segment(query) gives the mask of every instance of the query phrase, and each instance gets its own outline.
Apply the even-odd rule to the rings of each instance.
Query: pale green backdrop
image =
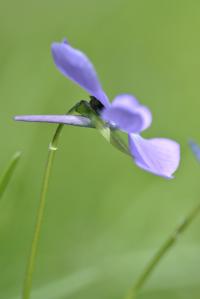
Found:
[[[153,115],[153,125],[143,135],[150,137],[167,137],[175,139],[181,143],[181,165],[174,180],[169,181],[156,177],[137,168],[131,160],[107,144],[97,132],[85,129],[65,127],[55,162],[51,183],[34,278],[34,299],[121,299],[146,263],[181,218],[200,200],[200,167],[186,144],[191,137],[200,143],[200,2],[196,0],[150,0],[83,0],[42,0],[28,1],[0,0],[0,127],[1,145],[0,168],[1,172],[13,153],[17,149],[23,150],[23,158],[0,205],[0,299],[15,299],[21,292],[25,266],[32,237],[48,144],[55,128],[55,125],[15,123],[11,118],[17,114],[63,114],[78,100],[87,98],[87,94],[60,74],[54,66],[50,51],[51,42],[67,37],[70,43],[86,52],[95,65],[104,87],[111,100],[116,94],[125,92],[132,93],[143,103],[151,108]],[[198,299],[200,295],[200,219],[197,219],[159,266],[139,296],[142,299]]]

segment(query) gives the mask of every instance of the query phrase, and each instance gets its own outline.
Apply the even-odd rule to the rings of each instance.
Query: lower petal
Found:
[[[180,147],[178,143],[172,140],[168,139],[161,138],[145,139],[140,136],[141,135],[135,134],[129,134],[129,148],[132,155],[136,164],[141,168],[156,175],[168,178],[173,178],[173,174],[179,166],[180,158]]]

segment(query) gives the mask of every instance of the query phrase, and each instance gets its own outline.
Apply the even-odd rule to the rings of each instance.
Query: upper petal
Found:
[[[55,63],[57,67],[63,74],[69,78],[74,81],[87,91],[91,95],[92,95],[98,99],[104,106],[108,106],[109,102],[107,97],[103,90],[99,81],[95,70],[92,64],[86,55],[80,51],[70,46],[67,41],[64,41],[60,43],[53,43],[51,47],[53,58]]]
[[[179,164],[180,160],[180,147],[178,143],[172,140],[168,139],[161,138],[145,139],[140,136],[141,135],[135,134],[129,134],[129,148],[132,155],[137,165],[145,170],[150,172],[156,175],[161,176],[168,178],[173,178],[173,174],[176,170]]]
[[[111,105],[103,110],[102,115],[103,119],[111,123],[114,123],[117,127],[126,132],[131,133],[138,133],[144,130],[150,126],[152,120],[152,116],[150,110],[146,107],[142,105],[138,102],[134,96],[127,94],[121,94],[123,95],[118,95],[111,104]]]

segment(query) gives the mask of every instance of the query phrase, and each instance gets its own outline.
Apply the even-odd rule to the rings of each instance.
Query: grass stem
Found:
[[[125,297],[125,299],[135,299],[138,293],[143,286],[149,278],[152,273],[166,254],[172,247],[175,243],[180,235],[184,232],[200,212],[200,204],[198,204],[183,220],[175,229],[172,233],[158,250],[150,261],[144,269],[140,276],[139,276],[131,290],[129,291],[128,296]]]

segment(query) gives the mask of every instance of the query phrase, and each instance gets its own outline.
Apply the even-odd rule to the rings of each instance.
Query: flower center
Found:
[[[102,110],[103,110],[104,106],[98,99],[93,96],[90,96],[90,102],[89,102],[92,109],[93,109],[99,116]]]

